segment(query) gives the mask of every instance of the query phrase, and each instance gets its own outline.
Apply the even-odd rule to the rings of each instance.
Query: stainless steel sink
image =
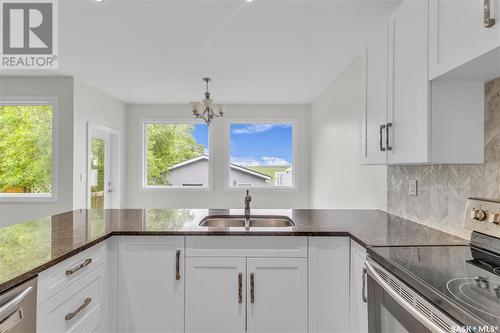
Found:
[[[245,227],[245,218],[242,216],[220,215],[216,216],[207,216],[200,222],[199,226],[218,228]],[[249,222],[249,227],[270,227],[274,228],[285,227],[289,227],[294,226],[294,222],[288,217],[284,216],[251,216]]]

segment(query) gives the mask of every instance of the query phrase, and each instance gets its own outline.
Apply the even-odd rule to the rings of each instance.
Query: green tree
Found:
[[[187,124],[147,124],[147,173],[148,185],[169,185],[168,180],[169,169],[174,165],[183,161],[202,155],[204,152],[204,146],[196,142],[193,136],[194,126]]]
[[[14,105],[16,106],[0,106],[0,192],[46,193],[51,191],[52,175],[52,106]]]

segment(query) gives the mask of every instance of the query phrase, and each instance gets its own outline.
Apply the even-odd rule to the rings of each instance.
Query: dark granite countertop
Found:
[[[440,245],[463,245],[468,244],[467,240],[376,210],[326,210],[306,209],[252,210],[254,215],[286,215],[293,219],[295,226],[282,228],[251,228],[247,231],[243,228],[217,228],[199,227],[199,223],[204,216],[224,214],[241,215],[243,210],[173,209],[119,209],[117,210],[77,210],[6,227],[0,229],[0,293],[48,268],[114,235],[208,235],[219,236],[226,235],[279,236],[348,236],[365,247],[374,246],[417,246]]]

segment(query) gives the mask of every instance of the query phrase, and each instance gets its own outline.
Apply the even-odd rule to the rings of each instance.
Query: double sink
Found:
[[[199,225],[203,227],[220,228],[245,228],[245,216],[225,215],[211,215],[202,219]],[[271,227],[269,228],[291,227],[295,225],[293,221],[289,217],[285,216],[280,216],[270,215],[268,216],[250,216],[248,223],[248,227],[252,228]]]

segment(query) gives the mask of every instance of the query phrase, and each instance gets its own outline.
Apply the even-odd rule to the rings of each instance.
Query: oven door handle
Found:
[[[33,288],[34,287],[30,286],[6,303],[4,305],[0,306],[0,318],[4,317],[12,313],[27,296],[32,292]]]
[[[433,332],[440,333],[448,333],[437,325],[422,313],[415,308],[412,304],[408,302],[391,287],[377,272],[372,263],[371,264],[369,260],[365,260],[365,265],[368,275],[372,278],[395,300],[409,313],[419,321]]]

